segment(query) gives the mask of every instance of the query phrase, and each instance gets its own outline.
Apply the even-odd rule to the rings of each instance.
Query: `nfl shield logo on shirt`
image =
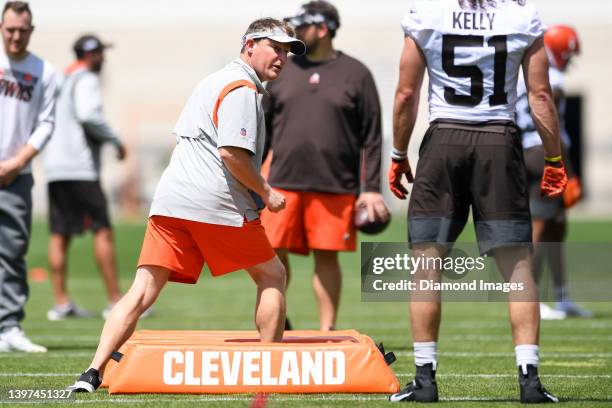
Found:
[[[241,136],[246,136],[247,134],[247,130],[245,128],[241,128],[240,132]]]

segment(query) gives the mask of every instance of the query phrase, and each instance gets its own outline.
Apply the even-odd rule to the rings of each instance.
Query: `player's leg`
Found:
[[[107,294],[108,303],[113,304],[117,303],[121,297],[118,281],[118,270],[114,244],[114,237],[111,228],[102,228],[94,232],[93,239],[94,252],[96,261],[104,282]]]
[[[289,251],[284,248],[276,248],[275,251],[277,256],[285,268],[286,274],[286,292],[285,296],[287,296],[287,292],[289,285],[291,277],[291,271],[289,259]],[[285,319],[285,323],[284,330],[294,330],[288,316],[286,314]]]
[[[335,329],[336,322],[341,292],[342,282],[342,278],[337,251],[319,250],[313,250],[314,253],[315,267],[312,283],[319,310],[320,330],[326,331]]]
[[[509,295],[509,313],[515,347],[517,365],[519,368],[520,402],[556,402],[556,398],[548,393],[541,385],[538,373],[539,353],[539,309],[538,294],[531,268],[530,249],[532,242],[532,229],[528,188],[528,181],[519,132],[514,126],[501,127],[493,125],[484,127],[477,137],[476,159],[474,163],[474,176],[472,188],[474,217],[476,224],[476,231],[481,253],[494,255],[498,268],[506,281],[522,285],[522,289],[511,291]],[[479,180],[487,180],[485,184]]]
[[[419,166],[411,192],[408,212],[409,238],[413,249],[411,257],[430,257],[437,258],[443,255],[450,244],[454,242],[465,226],[469,212],[469,170],[465,164],[469,163],[470,139],[464,135],[465,131],[459,131],[446,124],[433,124],[425,134],[420,150]],[[438,393],[436,377],[437,361],[437,344],[441,314],[439,292],[431,291],[411,292],[410,311],[416,374],[414,380],[406,385],[401,391],[390,396],[389,400],[393,402],[408,401],[433,402],[438,401]],[[424,279],[438,282],[441,278],[440,271],[422,268],[417,270],[411,279],[414,283]]]
[[[285,322],[285,314],[286,310],[285,297],[286,278],[285,269],[279,258],[275,256],[270,260],[254,266],[247,268],[247,271],[257,286],[257,295],[255,309],[255,322],[262,341],[272,342],[278,342],[282,340]]]
[[[69,389],[78,392],[94,392],[101,384],[100,375],[114,350],[118,350],[125,341],[132,335],[141,314],[153,304],[172,273],[169,269],[157,266],[139,266],[134,282],[128,291],[115,305],[104,325],[95,355],[89,367]]]
[[[53,289],[55,302],[56,306],[68,304],[70,300],[67,293],[66,284],[67,254],[71,239],[71,236],[64,236],[53,232],[50,236],[48,248],[48,261],[51,272],[51,281]]]
[[[549,221],[550,225],[548,229],[548,242],[551,242],[547,248],[546,256],[551,269],[551,273],[553,280],[555,300],[556,302],[554,311],[568,316],[581,317],[592,317],[592,312],[581,307],[570,298],[567,282],[565,262],[565,240],[567,225],[565,214],[562,216]]]

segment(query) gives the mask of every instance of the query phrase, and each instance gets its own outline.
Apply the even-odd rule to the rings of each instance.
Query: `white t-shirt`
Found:
[[[527,91],[523,76],[521,73],[517,88],[518,98],[516,106],[516,124],[521,129],[522,137],[522,144],[524,149],[536,146],[541,145],[542,141],[536,129],[535,124],[531,115],[531,110],[528,101]],[[566,109],[566,100],[563,96],[559,102],[558,110],[561,139],[566,148],[570,146],[570,139],[565,127],[565,122],[564,118]],[[552,90],[564,92],[564,76],[562,72],[551,66],[549,70],[549,80]]]
[[[242,227],[245,219],[251,221],[258,218],[261,205],[252,193],[233,177],[222,161],[218,148],[225,146],[241,147],[252,153],[251,161],[256,171],[260,171],[265,139],[265,124],[263,110],[261,106],[261,94],[266,92],[255,71],[241,60],[237,59],[221,70],[212,74],[199,83],[184,108],[174,129],[177,141],[170,163],[164,172],[157,187],[151,207],[150,215],[161,215],[214,224]],[[224,89],[237,81],[246,81],[251,85],[236,88],[227,94],[219,105],[218,100]]]
[[[52,134],[54,123],[55,97],[56,90],[55,71],[49,63],[30,53],[23,59],[18,61],[10,59],[6,54],[4,48],[0,46],[0,160],[4,160],[14,157],[28,143],[38,151],[42,150]],[[22,170],[21,174],[31,173],[31,167],[29,164]]]
[[[537,38],[543,35],[545,28],[533,6],[528,3],[523,6],[512,0],[498,0],[496,6],[479,9],[461,8],[458,0],[444,0],[424,1],[417,1],[402,23],[405,34],[413,38],[425,55],[429,77],[429,97],[430,121],[438,119],[452,119],[479,122],[494,120],[514,120],[515,111],[517,78],[524,54]]]

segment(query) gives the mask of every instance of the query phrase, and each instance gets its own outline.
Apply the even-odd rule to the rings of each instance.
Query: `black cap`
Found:
[[[112,44],[104,43],[95,35],[84,35],[79,37],[75,43],[73,49],[78,56],[86,52],[99,51],[112,47]]]
[[[305,25],[326,23],[330,31],[336,31],[340,26],[340,20],[338,12],[336,8],[328,2],[323,0],[314,0],[316,1],[311,1],[301,6],[296,15],[283,19],[295,27],[299,27]]]

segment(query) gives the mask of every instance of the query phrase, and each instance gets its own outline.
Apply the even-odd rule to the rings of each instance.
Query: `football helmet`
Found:
[[[555,67],[562,71],[566,69],[569,62],[572,57],[580,53],[580,45],[577,33],[572,27],[565,25],[556,25],[551,27],[545,32],[544,39],[545,45],[551,62]]]

